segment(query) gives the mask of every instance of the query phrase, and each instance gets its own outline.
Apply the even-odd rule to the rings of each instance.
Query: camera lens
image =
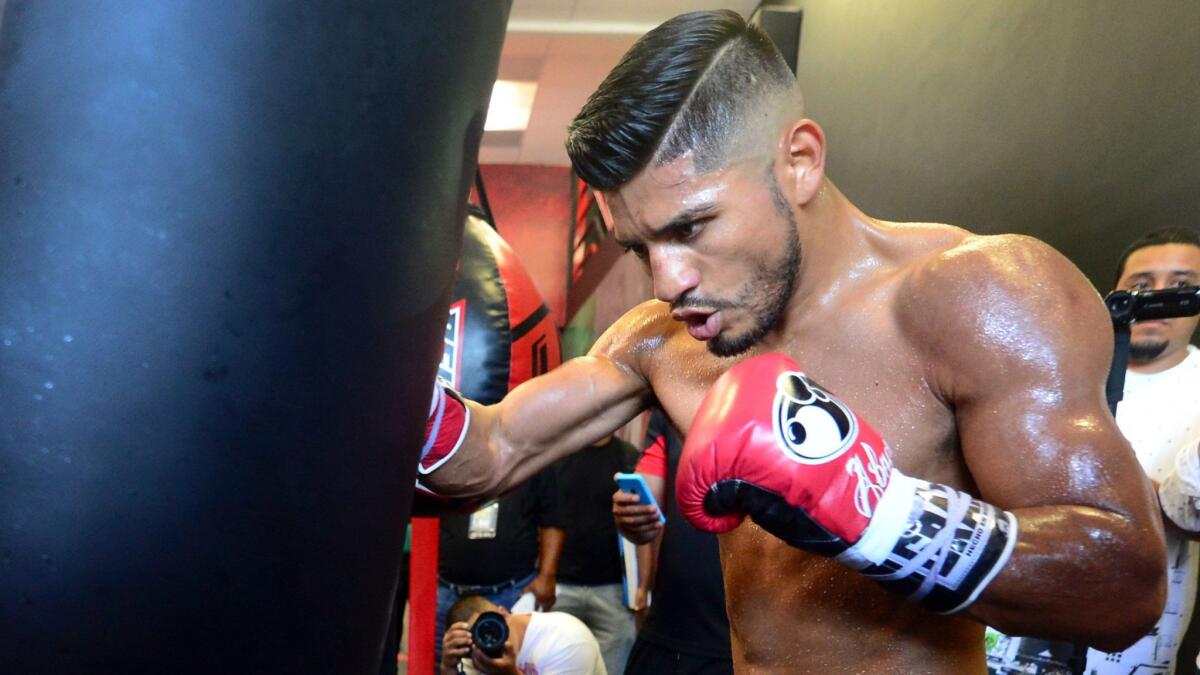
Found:
[[[494,658],[500,656],[504,653],[504,647],[509,635],[508,626],[503,616],[496,612],[483,612],[478,618],[471,629],[473,642],[487,655]]]
[[[1128,325],[1133,318],[1135,299],[1133,295],[1126,291],[1113,291],[1106,296],[1105,301],[1110,313],[1112,320],[1117,323]]]

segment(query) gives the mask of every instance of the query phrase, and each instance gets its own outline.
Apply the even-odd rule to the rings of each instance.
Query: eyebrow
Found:
[[[1170,277],[1177,277],[1182,276],[1190,279],[1198,276],[1197,271],[1186,269],[1178,269],[1174,270],[1168,270],[1163,273]],[[1158,271],[1143,271],[1130,274],[1127,278],[1127,282],[1131,282],[1137,280],[1148,279],[1152,279],[1155,275],[1161,273]]]
[[[662,225],[651,230],[649,239],[655,239],[672,230],[689,224],[711,213],[717,205],[713,202],[705,202],[683,210],[676,214]],[[625,240],[618,238],[614,242],[626,249],[636,245],[638,241]]]
[[[1177,276],[1181,275],[1186,276],[1197,276],[1197,271],[1189,269],[1174,269],[1165,271],[1157,270],[1150,270],[1133,273],[1129,275],[1131,278],[1153,276],[1156,274],[1163,273],[1172,276]]]

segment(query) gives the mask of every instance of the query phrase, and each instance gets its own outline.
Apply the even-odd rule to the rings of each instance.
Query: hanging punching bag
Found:
[[[469,399],[486,404],[498,402],[514,387],[559,365],[562,358],[558,333],[548,309],[524,267],[511,248],[490,225],[476,214],[467,217],[461,259],[447,323],[446,344],[438,374]]]
[[[476,213],[466,219],[462,254],[446,327],[445,346],[438,375],[470,399],[487,404],[498,402],[514,387],[561,364],[560,341],[548,309],[520,260],[494,229]],[[441,638],[435,631],[439,537],[438,518],[414,518],[410,575],[409,666],[414,672],[434,666],[433,647]],[[418,496],[413,504],[415,513],[432,517],[445,511],[447,504]]]
[[[413,481],[461,237],[466,200],[509,5],[508,0],[256,0],[252,2],[7,0],[0,18],[0,565],[0,671],[19,673],[369,673],[378,669]]]

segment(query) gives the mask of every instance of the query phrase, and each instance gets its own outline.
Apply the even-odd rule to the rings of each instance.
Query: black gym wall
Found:
[[[1129,240],[1156,227],[1185,224],[1200,228],[1200,190],[1197,185],[1200,152],[1200,3],[1192,0],[1151,0],[1139,2],[1018,0],[971,2],[956,0],[793,0],[779,3],[804,10],[797,66],[810,116],[820,122],[828,134],[828,173],[841,190],[870,215],[890,220],[928,220],[955,223],[983,233],[1020,232],[1040,237],[1068,255],[1104,292],[1111,287],[1114,261]]]

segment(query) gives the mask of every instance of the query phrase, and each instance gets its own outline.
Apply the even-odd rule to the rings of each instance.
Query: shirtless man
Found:
[[[824,177],[825,134],[804,115],[796,81],[768,39],[729,11],[677,16],[638,41],[571,124],[567,144],[576,172],[605,198],[617,239],[646,262],[657,299],[632,309],[609,329],[589,354],[515,389],[502,403],[484,408],[436,388],[420,471],[421,482],[446,496],[485,496],[507,490],[549,463],[610,433],[656,401],[687,439],[676,482],[681,511],[699,527],[719,532],[736,669],[754,673],[844,672],[985,673],[982,621],[1007,631],[1120,649],[1151,627],[1162,609],[1165,565],[1162,527],[1153,493],[1106,408],[1103,386],[1113,349],[1109,316],[1094,290],[1067,260],[1037,240],[1016,236],[980,237],[951,226],[879,222],[858,210]],[[816,382],[846,403],[815,405]]]

